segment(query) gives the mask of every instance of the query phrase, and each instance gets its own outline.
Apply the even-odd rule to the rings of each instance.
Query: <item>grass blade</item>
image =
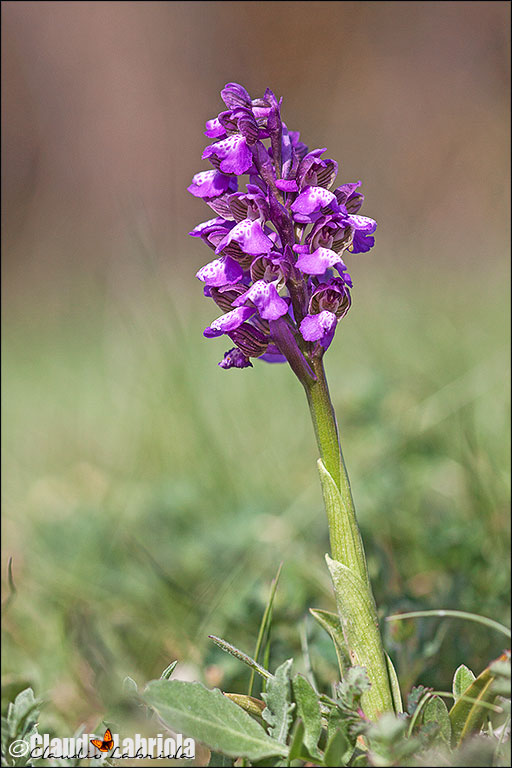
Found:
[[[254,653],[254,658],[257,663],[259,658],[264,638],[269,636],[272,617],[272,608],[283,564],[282,561],[279,565],[276,575],[272,582],[269,596],[265,610],[260,625]],[[252,668],[248,689],[248,696],[251,696],[253,691],[255,670]]]
[[[439,610],[418,611],[394,615],[386,617],[386,621],[394,621],[408,619],[428,617],[444,617],[459,618],[474,621],[502,633],[510,639],[512,636],[511,630],[498,622],[489,618],[463,611],[439,609]]]

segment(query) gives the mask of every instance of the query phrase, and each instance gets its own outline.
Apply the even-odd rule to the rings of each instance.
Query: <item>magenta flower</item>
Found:
[[[287,361],[302,381],[314,376],[311,365],[315,359],[321,357],[333,339],[338,322],[345,317],[350,307],[352,282],[342,255],[367,252],[374,244],[375,221],[358,213],[365,198],[359,191],[360,182],[345,183],[332,190],[339,166],[333,159],[322,159],[325,149],[309,150],[300,140],[299,133],[288,129],[281,117],[281,102],[268,88],[262,98],[252,99],[243,86],[229,82],[221,92],[226,108],[206,123],[206,136],[214,141],[203,151],[203,158],[211,162],[213,169],[201,171],[194,176],[188,191],[206,202],[218,216],[197,226],[190,234],[203,240],[218,256],[197,271],[197,276],[205,285],[205,294],[213,299],[224,313],[203,331],[206,338],[228,335],[234,345],[219,364],[224,369],[251,367],[251,357],[274,363]],[[246,185],[239,188],[239,177],[246,175]]]

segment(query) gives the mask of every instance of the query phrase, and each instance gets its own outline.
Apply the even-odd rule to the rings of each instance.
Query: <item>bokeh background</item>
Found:
[[[233,690],[245,690],[246,670],[210,644],[208,633],[220,634],[251,653],[272,576],[284,560],[274,614],[271,665],[295,653],[301,668],[301,631],[308,633],[314,670],[325,686],[336,677],[330,641],[306,619],[308,607],[333,608],[331,589],[323,560],[328,538],[315,466],[316,451],[302,390],[285,367],[256,364],[252,370],[224,372],[216,366],[226,346],[200,334],[216,313],[193,276],[210,252],[186,233],[210,213],[184,190],[195,172],[203,168],[204,122],[222,108],[219,91],[227,81],[241,81],[254,97],[268,86],[284,97],[283,118],[312,147],[325,147],[340,163],[339,182],[363,179],[366,213],[379,221],[376,248],[348,261],[355,284],[353,307],[328,354],[327,367],[381,615],[405,609],[458,608],[509,622],[508,512],[509,486],[509,3],[503,2],[2,2],[3,379],[4,687],[6,698],[29,683],[46,699],[45,726],[70,733],[82,722],[92,729],[108,712],[123,712],[121,681],[128,674],[141,685],[178,657],[182,674]],[[406,691],[417,681],[448,690],[454,669],[463,661],[477,671],[502,650],[502,638],[475,624],[430,619],[386,628],[386,641]],[[7,559],[13,560],[14,591],[7,583]]]

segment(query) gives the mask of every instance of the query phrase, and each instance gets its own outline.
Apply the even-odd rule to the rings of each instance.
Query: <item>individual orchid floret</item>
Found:
[[[327,151],[324,149],[318,149],[311,152],[305,156],[301,162],[297,172],[296,179],[299,191],[303,189],[307,186],[330,188],[334,182],[338,169],[338,165],[333,159],[321,159],[320,155]]]
[[[358,215],[352,215],[348,217],[348,224],[354,228],[354,235],[351,250],[355,253],[359,253],[368,252],[373,246],[376,239],[372,236],[376,229],[377,223],[371,218]]]
[[[307,246],[296,246],[295,250],[299,252],[299,256],[296,263],[296,267],[302,272],[307,275],[313,275],[317,276],[322,275],[329,269],[333,267],[343,271],[347,268],[340,256],[337,252],[328,248],[320,247],[316,248],[311,254],[309,251],[309,247]]]
[[[323,348],[327,349],[331,342],[338,322],[348,312],[351,302],[350,293],[347,286],[341,278],[334,278],[329,283],[319,285],[313,293],[309,304],[309,313],[302,321],[300,325],[300,331],[304,339],[311,342],[319,342]]]
[[[228,256],[224,256],[211,262],[204,266],[196,273],[196,277],[208,286],[216,287],[220,287],[238,282],[242,279],[244,273],[240,264]]]
[[[355,191],[361,186],[361,181],[357,182],[344,184],[335,189],[334,192],[340,205],[344,206],[347,212],[351,214],[356,213],[360,210],[364,200],[364,195]]]
[[[264,233],[262,226],[259,220],[255,220],[245,219],[234,226],[222,241],[220,241],[216,249],[216,253],[227,252],[233,255],[240,253],[254,256],[270,252],[273,246],[273,242],[268,235]],[[235,244],[237,247],[233,252],[233,248],[229,249],[230,244]]]
[[[192,184],[188,187],[188,191],[195,196],[207,200],[218,197],[227,192],[236,192],[237,188],[237,181],[236,177],[226,175],[216,170],[209,170],[196,173],[192,180]]]
[[[211,248],[215,250],[219,242],[225,238],[227,234],[234,226],[234,222],[227,221],[221,217],[216,217],[218,218],[211,219],[196,226],[189,234],[190,236],[199,237]]]
[[[203,157],[211,162],[213,169],[198,171],[188,189],[196,198],[202,198],[218,216],[197,226],[190,234],[204,241],[218,256],[197,271],[197,277],[204,283],[204,292],[225,312],[203,332],[209,338],[226,335],[235,343],[219,364],[224,369],[250,367],[253,357],[272,363],[287,361],[303,384],[316,380],[315,366],[332,341],[337,325],[346,315],[351,304],[352,281],[342,256],[368,251],[374,244],[375,221],[359,214],[364,198],[359,189],[361,182],[344,183],[334,188],[338,165],[335,160],[323,157],[325,149],[308,150],[297,131],[289,130],[281,115],[281,100],[268,88],[261,97],[252,98],[243,85],[228,83],[221,93],[225,106],[217,116],[206,123],[206,135],[214,141],[204,150]]]
[[[333,339],[337,323],[337,319],[335,315],[328,311],[323,311],[318,314],[305,316],[300,325],[300,330],[303,337],[306,341],[319,341],[321,345],[324,349],[328,348]]]
[[[238,306],[236,308],[218,318],[211,323],[211,325],[204,330],[203,335],[208,338],[212,338],[226,334],[236,329],[256,312],[256,308],[244,306]]]
[[[260,317],[266,320],[276,320],[284,315],[288,313],[288,302],[279,295],[274,283],[263,280],[257,280],[245,293],[240,296],[233,302],[233,306],[239,307],[249,302],[258,310]]]
[[[238,175],[244,174],[252,165],[253,161],[253,157],[250,148],[248,147],[246,138],[240,134],[234,134],[220,141],[206,147],[202,155],[203,159],[209,159],[214,166],[224,173],[228,174],[230,173]]]
[[[319,186],[310,186],[303,190],[292,204],[291,209],[294,215],[295,222],[310,223],[316,221],[327,209],[331,212],[337,211],[339,208],[338,202],[334,193],[323,187]]]

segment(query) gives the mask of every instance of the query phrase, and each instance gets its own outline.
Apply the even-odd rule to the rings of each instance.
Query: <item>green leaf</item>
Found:
[[[460,697],[475,680],[475,675],[466,665],[462,664],[457,669],[454,674],[452,685],[452,689],[455,701],[457,701]]]
[[[266,679],[271,679],[273,675],[260,665],[253,659],[226,641],[210,634],[209,638],[212,639],[215,644],[225,651],[244,663],[259,674]]]
[[[300,718],[296,720],[292,733],[288,758],[289,763],[301,759],[305,761],[306,757],[304,753],[305,749],[303,739],[305,730],[303,721]]]
[[[487,712],[486,704],[491,704],[494,700],[496,695],[493,689],[493,684],[495,677],[491,671],[490,665],[477,677],[454,704],[449,714],[452,727],[452,745],[459,745],[466,737],[480,729],[485,719]],[[497,661],[506,661],[508,656],[504,653]]]
[[[443,700],[438,696],[433,696],[426,704],[423,711],[423,724],[433,723],[437,724],[439,728],[438,738],[448,746],[451,744],[452,729],[448,710]]]
[[[341,678],[344,673],[351,665],[349,653],[343,635],[340,618],[337,613],[318,609],[310,609],[310,613],[315,619],[329,634],[333,642],[336,651]]]
[[[233,764],[233,760],[230,758],[217,752],[211,752],[210,759],[208,764],[208,768],[230,768]]]
[[[341,730],[345,735],[348,745],[347,750],[344,755],[345,762],[349,761],[354,751],[356,745],[359,728],[355,726],[357,722],[353,717],[347,716],[347,712],[342,712],[338,706],[337,708],[330,711],[328,718],[326,743],[329,743],[335,735],[337,731]]]
[[[304,726],[304,734],[303,743],[311,755],[314,756],[318,755],[317,749],[318,741],[320,737],[322,728],[321,721],[321,712],[317,694],[306,678],[301,675],[296,675],[293,679],[292,683],[295,701],[297,706],[297,715],[302,719]]]
[[[177,659],[168,665],[161,674],[160,679],[170,679],[174,670],[178,663]]]
[[[288,751],[285,745],[268,736],[262,727],[250,716],[217,689],[211,691],[198,682],[191,683],[177,680],[154,680],[149,683],[142,696],[142,700],[156,711],[163,722],[172,729],[205,744],[213,751],[222,753],[230,757],[242,756],[254,761],[273,756],[286,756]]]
[[[31,729],[36,722],[39,716],[39,710],[40,700],[35,698],[32,688],[26,688],[18,694],[13,702],[9,703],[7,714],[7,720],[9,735],[13,738],[16,736],[22,736]]]
[[[273,678],[268,681],[265,693],[262,693],[262,697],[266,703],[266,707],[263,712],[263,718],[269,725],[269,734],[284,744],[286,740],[292,720],[291,713],[295,706],[290,700],[290,682],[291,668],[293,660],[289,659],[278,667]]]
[[[362,705],[366,715],[372,720],[376,720],[380,713],[394,710],[389,683],[387,667],[382,648],[377,615],[371,594],[358,575],[341,563],[332,559],[326,554],[326,559],[332,578],[344,637],[351,656],[352,664],[366,668],[372,686],[364,695]]]
[[[400,686],[397,674],[393,664],[388,654],[385,653],[389,679],[393,699],[395,714],[403,713],[403,706]]]
[[[353,750],[343,730],[337,729],[332,737],[329,741],[325,750],[324,759],[324,766],[346,766]]]
[[[363,584],[368,584],[368,576],[366,568],[366,561],[360,533],[352,510],[347,509],[346,504],[334,480],[326,468],[322,460],[318,459],[317,463],[325,506],[328,518],[332,553],[334,560],[339,561],[361,579]],[[342,551],[338,542],[344,542]]]

